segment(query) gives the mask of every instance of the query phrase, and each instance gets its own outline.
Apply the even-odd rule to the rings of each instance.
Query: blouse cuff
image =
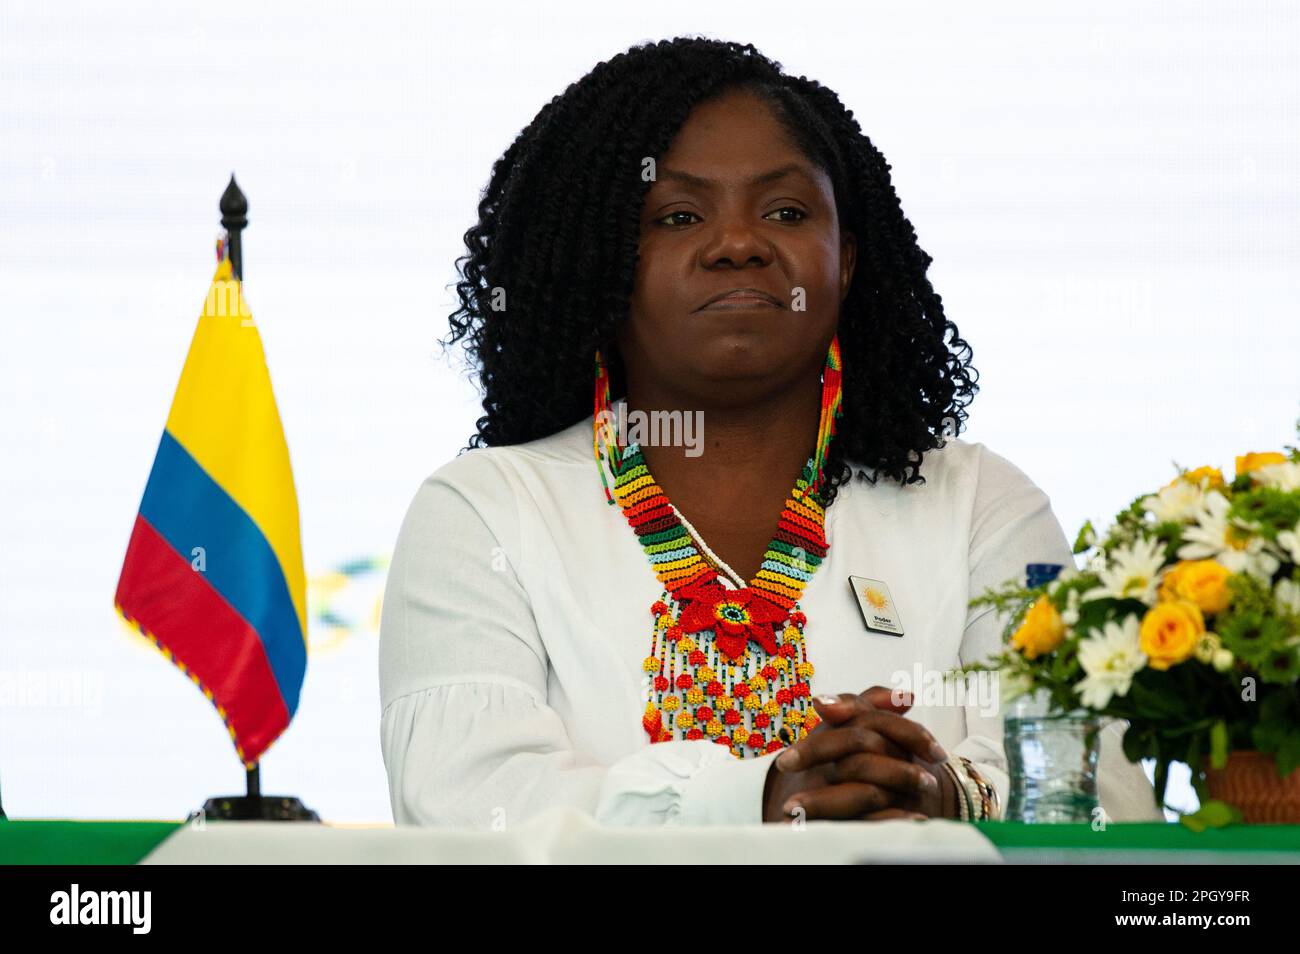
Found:
[[[761,824],[763,820],[763,797],[768,770],[772,763],[770,754],[740,759],[718,745],[719,752],[723,757],[707,761],[693,774],[682,793],[678,823],[684,825]]]

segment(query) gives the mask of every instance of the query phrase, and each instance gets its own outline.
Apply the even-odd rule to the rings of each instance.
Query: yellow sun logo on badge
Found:
[[[863,595],[867,602],[876,610],[881,610],[888,604],[888,600],[884,594],[879,590],[873,587],[867,587],[864,591]]]

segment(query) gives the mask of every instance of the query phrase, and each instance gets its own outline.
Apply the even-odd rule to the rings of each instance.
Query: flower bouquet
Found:
[[[1074,554],[1089,554],[1082,569],[1070,567],[1038,586],[1019,580],[994,588],[970,602],[1008,613],[1006,650],[990,661],[964,670],[999,670],[1003,704],[1030,691],[1046,698],[1051,713],[1089,713],[1128,720],[1123,745],[1128,760],[1154,759],[1156,802],[1163,806],[1170,762],[1187,763],[1203,810],[1182,820],[1194,828],[1234,821],[1300,821],[1300,623],[1300,448],[1287,446],[1286,452],[1250,453],[1236,458],[1236,475],[1230,482],[1213,466],[1186,470],[1156,492],[1138,497],[1100,538],[1086,522],[1074,546]]]

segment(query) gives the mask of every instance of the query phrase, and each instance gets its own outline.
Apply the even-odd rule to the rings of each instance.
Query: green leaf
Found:
[[[1082,553],[1089,549],[1095,542],[1095,531],[1090,520],[1086,520],[1080,530],[1073,545],[1072,552],[1077,555]]]
[[[1290,733],[1276,755],[1276,762],[1280,778],[1286,778],[1300,766],[1300,728]]]
[[[1125,732],[1122,742],[1123,751],[1129,762],[1138,763],[1144,759],[1155,755],[1150,732],[1131,725]]]
[[[1212,726],[1210,735],[1211,749],[1210,753],[1211,767],[1215,769],[1223,769],[1227,763],[1229,739],[1226,723],[1222,720],[1218,720]]]
[[[1285,743],[1287,736],[1287,726],[1279,722],[1262,722],[1253,727],[1251,734],[1253,742],[1257,750],[1266,753],[1276,753]]]
[[[1201,832],[1209,828],[1221,828],[1231,824],[1241,823],[1243,819],[1242,813],[1236,808],[1223,801],[1211,800],[1202,804],[1197,812],[1182,815],[1179,820],[1184,826],[1195,832]]]
[[[1154,689],[1148,686],[1140,676],[1133,681],[1129,693],[1134,703],[1143,714],[1175,724],[1185,722],[1188,717],[1186,700],[1179,696],[1163,690],[1163,686],[1159,689]]]
[[[1273,692],[1266,696],[1260,704],[1261,716],[1261,721],[1288,720],[1293,699],[1286,692]]]

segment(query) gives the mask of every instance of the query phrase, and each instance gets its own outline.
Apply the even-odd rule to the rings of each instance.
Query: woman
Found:
[[[396,822],[502,827],[554,805],[574,806],[609,824],[645,824],[995,816],[1008,791],[996,698],[930,705],[901,690],[912,672],[936,673],[986,657],[1000,646],[1000,619],[968,608],[969,597],[1038,563],[1071,564],[1070,548],[1044,494],[1020,470],[983,446],[956,439],[976,388],[970,353],[925,275],[929,263],[890,183],[889,166],[833,92],[736,43],[683,38],[634,48],[600,65],[545,106],[495,166],[470,232],[449,343],[465,340],[479,370],[485,412],[467,450],[424,482],[408,512],[391,565],[381,630],[382,740]],[[1158,817],[1142,770],[1123,761],[1116,728],[1103,741],[1102,804],[1112,818]]]

